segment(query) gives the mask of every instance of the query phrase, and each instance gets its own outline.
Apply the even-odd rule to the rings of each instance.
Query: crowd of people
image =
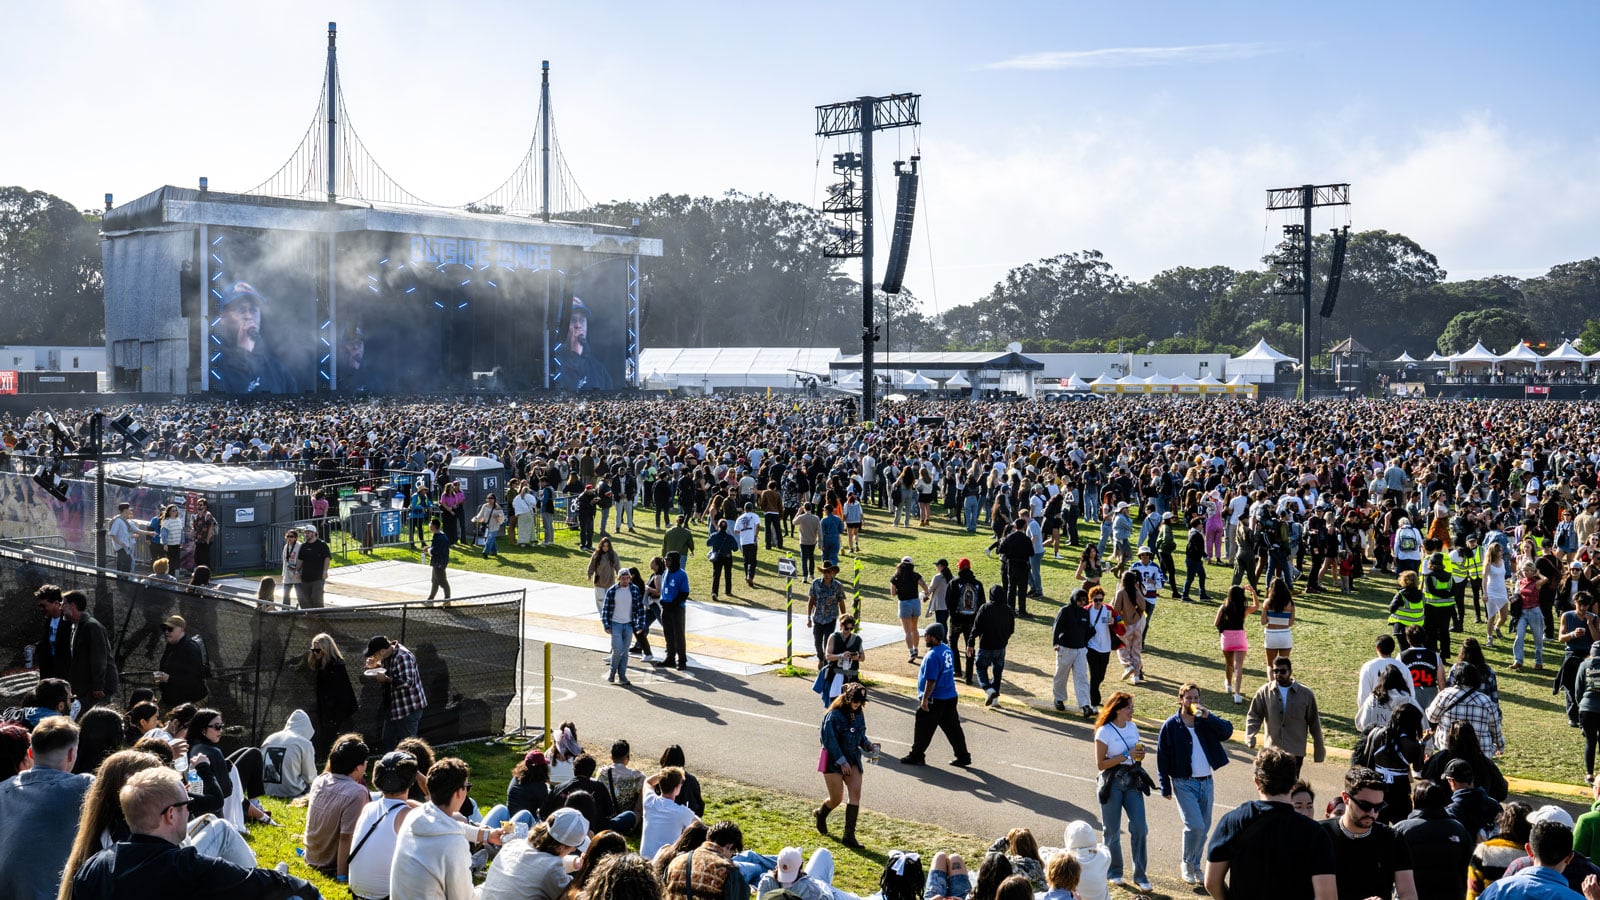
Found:
[[[317,472],[412,473],[405,499],[418,538],[426,527],[493,557],[497,539],[534,547],[553,543],[552,518],[563,508],[578,546],[592,553],[587,572],[612,648],[609,678],[627,685],[629,655],[684,668],[683,610],[698,536],[710,558],[710,597],[734,593],[734,559],[749,589],[767,572],[761,553],[798,547],[826,714],[819,765],[829,789],[817,826],[843,801],[847,842],[855,842],[862,754],[876,754],[861,717],[863,653],[838,575],[840,559],[874,541],[864,511],[883,508],[895,528],[924,528],[939,514],[972,536],[970,557],[998,557],[999,582],[984,588],[969,558],[935,561],[929,578],[906,556],[887,585],[919,675],[916,732],[905,765],[920,765],[935,732],[943,728],[959,766],[971,763],[957,710],[958,681],[980,686],[989,705],[1001,698],[1007,646],[1019,624],[1054,603],[1052,702],[1093,718],[1109,882],[1123,880],[1122,822],[1131,836],[1131,885],[1148,885],[1143,798],[1155,789],[1176,798],[1186,827],[1180,875],[1219,894],[1211,872],[1244,871],[1222,839],[1253,827],[1211,828],[1206,782],[1233,727],[1187,692],[1157,744],[1158,778],[1144,774],[1145,747],[1132,713],[1138,692],[1102,690],[1113,653],[1129,688],[1144,684],[1160,602],[1215,602],[1223,691],[1240,710],[1245,740],[1273,751],[1268,769],[1326,757],[1317,693],[1293,676],[1297,606],[1375,576],[1394,577],[1393,598],[1372,616],[1376,665],[1365,666],[1351,712],[1363,732],[1331,845],[1413,819],[1437,819],[1439,794],[1505,791],[1493,758],[1507,747],[1495,677],[1484,652],[1510,642],[1510,668],[1544,670],[1547,643],[1562,648],[1550,676],[1570,723],[1585,733],[1589,779],[1600,738],[1600,673],[1594,579],[1600,576],[1600,408],[1593,404],[1373,402],[1138,401],[1092,404],[897,404],[870,427],[849,421],[842,407],[818,401],[736,398],[686,401],[597,400],[531,405],[479,401],[217,402],[136,410],[156,436],[149,452],[172,459],[283,466]],[[491,455],[508,467],[507,495],[466,510],[447,472],[459,455]],[[607,535],[653,527],[663,533],[660,558],[625,565]],[[49,436],[40,419],[0,422],[6,445],[19,460],[41,452]],[[1082,547],[1068,597],[1045,598],[1042,572],[1063,560],[1062,548]],[[1258,621],[1271,679],[1252,692],[1242,682],[1251,624]],[[1515,803],[1462,824],[1483,848],[1524,826],[1494,824]],[[1539,820],[1530,852],[1543,864],[1562,824]],[[948,855],[929,870],[948,890],[961,883]],[[648,631],[659,624],[666,659],[654,660]],[[53,653],[61,634],[53,631],[37,652]],[[1286,798],[1273,768],[1269,795]]]

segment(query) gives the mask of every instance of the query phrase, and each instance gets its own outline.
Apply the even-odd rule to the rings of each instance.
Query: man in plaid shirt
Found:
[[[366,654],[366,669],[378,671],[370,677],[385,685],[385,702],[387,713],[382,735],[382,752],[392,751],[401,739],[417,735],[419,723],[427,705],[427,701],[415,657],[412,652],[397,641],[378,634],[370,639]]]
[[[1428,706],[1425,716],[1434,729],[1434,745],[1437,750],[1445,750],[1450,729],[1455,721],[1465,721],[1470,723],[1486,756],[1505,751],[1499,706],[1481,687],[1482,676],[1476,667],[1468,665],[1461,668],[1454,685],[1440,692]]]

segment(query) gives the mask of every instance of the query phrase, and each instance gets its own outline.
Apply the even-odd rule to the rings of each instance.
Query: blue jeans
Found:
[[[485,543],[483,551],[485,557],[497,554],[497,533],[487,533],[485,539]]]
[[[992,689],[998,694],[1005,663],[1005,649],[978,649],[975,655],[975,663],[980,687],[986,690]],[[989,676],[991,665],[993,669],[993,677],[992,682]]]
[[[418,733],[418,727],[423,714],[423,710],[418,710],[401,718],[387,718],[383,724],[381,744],[384,753],[393,750],[400,740],[407,737],[415,737]]]
[[[978,497],[969,495],[964,501],[963,509],[964,527],[968,533],[976,533],[980,506]]]
[[[633,642],[634,630],[630,623],[613,622],[610,630],[611,646],[611,655],[609,675],[626,681],[629,655]]]
[[[1121,846],[1121,828],[1123,813],[1127,815],[1135,881],[1147,878],[1147,828],[1144,793],[1135,788],[1126,789],[1113,780],[1107,800],[1101,807],[1105,843],[1109,847],[1111,860],[1107,878],[1119,878],[1123,876],[1123,856]]]
[[[1044,555],[1042,549],[1038,552],[1033,554],[1030,558],[1030,589],[1032,593],[1042,596],[1041,564]]]
[[[1173,778],[1171,784],[1183,824],[1182,859],[1191,872],[1200,872],[1204,852],[1212,820],[1214,789],[1214,779]]]
[[[488,829],[498,829],[502,823],[508,820],[526,824],[531,828],[535,821],[535,814],[529,810],[523,810],[511,815],[507,806],[500,803],[489,810],[482,820],[483,826]]]
[[[777,866],[777,860],[775,856],[764,855],[751,850],[744,850],[734,855],[731,860],[739,869],[745,880],[750,885],[757,885],[764,874],[775,870]]]
[[[1516,620],[1516,634],[1512,648],[1514,662],[1518,665],[1522,665],[1524,660],[1524,636],[1527,631],[1532,630],[1536,665],[1542,665],[1544,627],[1542,611],[1537,607],[1523,610]]]

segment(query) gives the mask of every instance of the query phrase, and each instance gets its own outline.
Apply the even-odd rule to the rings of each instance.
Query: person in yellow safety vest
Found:
[[[1396,638],[1397,644],[1404,645],[1406,629],[1413,625],[1420,627],[1424,626],[1425,616],[1424,610],[1425,599],[1418,586],[1418,577],[1415,571],[1403,571],[1398,578],[1400,588],[1395,594],[1389,605],[1390,614],[1387,620]]]
[[[1483,622],[1481,596],[1484,567],[1483,552],[1476,536],[1467,536],[1463,547],[1459,547],[1452,551],[1452,557],[1458,557],[1453,574],[1456,582],[1457,631],[1464,625],[1465,590],[1470,588],[1472,594],[1475,619],[1477,623]]]
[[[1455,607],[1452,574],[1447,570],[1444,553],[1436,551],[1424,560],[1421,576],[1425,607],[1424,614],[1424,627],[1428,637],[1429,647],[1443,659],[1450,658],[1450,635]]]

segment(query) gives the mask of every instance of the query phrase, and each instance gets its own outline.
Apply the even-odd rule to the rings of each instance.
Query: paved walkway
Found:
[[[731,674],[752,675],[782,666],[786,651],[786,613],[763,608],[691,601],[685,617],[690,666]],[[525,638],[579,649],[609,652],[610,640],[600,624],[593,588],[453,569],[449,576],[453,597],[462,598],[525,590]],[[377,561],[331,569],[324,595],[328,607],[425,600],[431,588],[431,570],[427,565],[397,561]],[[884,654],[904,653],[903,631],[891,626],[868,623],[861,630],[865,650],[881,648]],[[794,600],[793,651],[796,658],[813,656],[812,635],[804,619],[806,597],[798,588]],[[254,595],[257,580],[238,578],[218,582],[222,586]],[[658,626],[652,628],[652,647],[659,654],[663,647]]]

